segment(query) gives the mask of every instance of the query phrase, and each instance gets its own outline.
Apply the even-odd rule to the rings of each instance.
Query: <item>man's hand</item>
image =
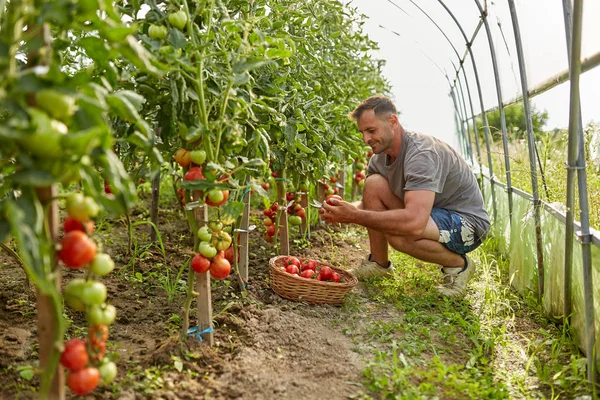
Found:
[[[355,223],[355,216],[359,209],[354,205],[345,201],[336,199],[329,199],[328,202],[323,202],[322,207],[319,211],[321,218],[325,221],[331,223]]]

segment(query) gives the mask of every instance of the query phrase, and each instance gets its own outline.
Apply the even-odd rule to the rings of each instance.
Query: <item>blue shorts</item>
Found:
[[[464,219],[461,215],[449,210],[437,208],[432,208],[431,217],[436,224],[440,232],[439,242],[453,252],[463,255],[476,249],[481,244],[481,240],[479,236],[475,234],[475,229],[474,225]]]

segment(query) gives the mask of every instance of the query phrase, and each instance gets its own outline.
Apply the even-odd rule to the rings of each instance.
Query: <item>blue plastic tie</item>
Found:
[[[204,329],[206,330],[200,331],[198,326],[196,326],[192,328],[189,328],[187,332],[188,336],[195,336],[200,344],[202,341],[202,337],[201,335],[214,332],[213,328],[211,327]]]

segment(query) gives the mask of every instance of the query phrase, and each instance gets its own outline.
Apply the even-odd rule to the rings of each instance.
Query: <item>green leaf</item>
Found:
[[[21,185],[35,187],[42,187],[49,186],[57,181],[56,177],[46,171],[38,170],[26,170],[14,173],[11,177],[14,182]]]
[[[106,101],[116,115],[128,122],[135,124],[145,136],[149,139],[153,137],[153,133],[150,127],[146,121],[142,119],[138,112],[127,96],[127,95],[121,92],[116,92],[106,97]]]
[[[237,74],[255,69],[264,65],[268,62],[261,58],[255,58],[253,59],[248,59],[244,61],[234,63],[233,67],[233,72]]]
[[[138,28],[136,24],[132,24],[131,26],[121,25],[118,26],[105,28],[103,31],[107,39],[112,42],[121,42],[125,40],[129,34],[133,34],[137,32]]]
[[[308,147],[303,143],[299,140],[296,140],[294,144],[295,144],[298,149],[305,153],[310,154],[314,153],[314,150],[313,150]]]
[[[109,50],[107,46],[103,40],[97,37],[91,36],[87,36],[79,40],[78,44],[82,47],[90,58],[98,62],[99,65],[104,65],[108,63],[109,59]]]

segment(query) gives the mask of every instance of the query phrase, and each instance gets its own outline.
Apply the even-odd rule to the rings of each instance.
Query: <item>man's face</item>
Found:
[[[363,134],[363,141],[370,146],[375,154],[379,154],[387,150],[392,147],[394,135],[392,130],[393,116],[383,117],[378,118],[373,110],[366,110],[357,121],[358,130]]]

